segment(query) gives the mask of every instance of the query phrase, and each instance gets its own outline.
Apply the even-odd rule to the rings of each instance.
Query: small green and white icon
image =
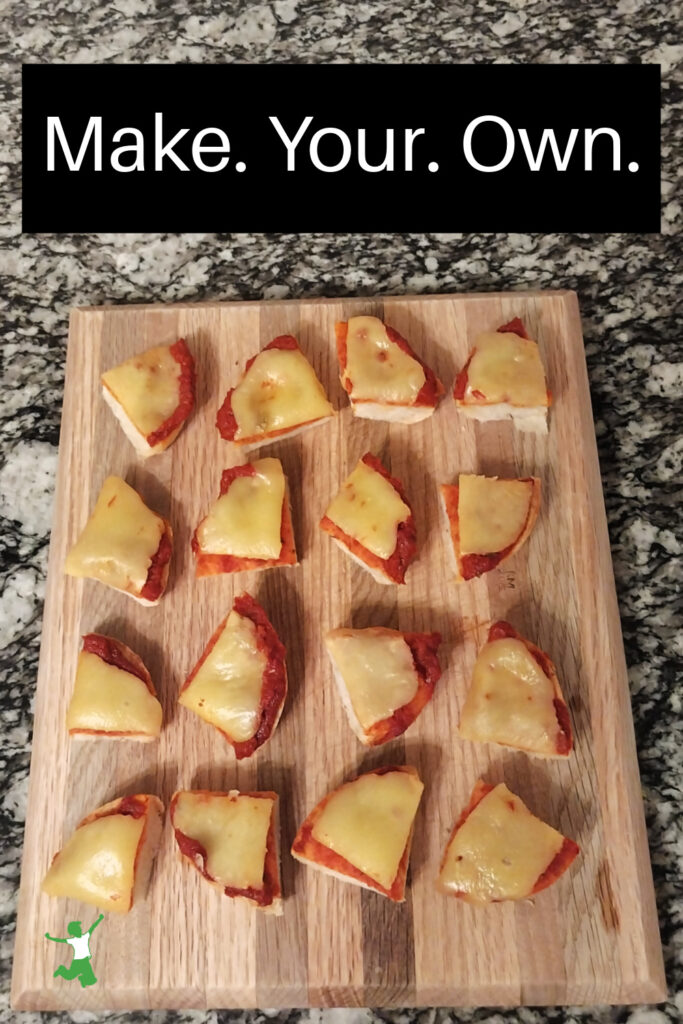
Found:
[[[97,926],[103,919],[104,915],[100,915],[84,934],[80,921],[71,921],[67,926],[69,937],[63,938],[55,937],[46,932],[44,937],[51,941],[69,944],[73,950],[73,958],[70,966],[60,965],[55,971],[53,977],[61,977],[67,980],[79,979],[82,988],[94,985],[97,981],[91,963],[91,954],[89,944],[90,937]]]

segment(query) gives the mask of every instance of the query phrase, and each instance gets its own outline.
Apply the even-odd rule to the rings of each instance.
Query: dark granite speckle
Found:
[[[676,45],[676,5],[653,0],[601,0],[585,5],[542,0],[470,4],[430,0],[326,3],[321,0],[278,0],[268,3],[168,0],[26,1],[4,7],[0,172],[4,200],[0,214],[2,437],[0,448],[0,641],[2,645],[0,850],[0,1023],[14,1020],[8,997],[30,739],[32,694],[37,662],[69,306],[96,303],[339,295],[545,287],[572,287],[580,296],[612,548],[628,661],[645,801],[671,998],[666,1006],[509,1011],[343,1011],[98,1014],[44,1014],[45,1021],[221,1021],[329,1024],[444,1024],[448,1020],[533,1023],[569,1021],[665,1024],[683,1015],[681,842],[682,698],[675,679],[683,652],[680,612],[674,601],[681,581],[676,514],[681,502],[681,328],[680,203],[674,191],[675,154],[681,143],[680,45]],[[663,71],[663,217],[661,235],[352,235],[20,236],[20,62],[227,61],[269,61],[390,61],[659,62]],[[22,1021],[38,1021],[39,1014],[21,1014]]]

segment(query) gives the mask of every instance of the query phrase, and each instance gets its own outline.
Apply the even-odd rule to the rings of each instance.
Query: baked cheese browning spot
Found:
[[[218,729],[232,745],[238,759],[249,757],[270,738],[278,722],[287,692],[285,649],[260,605],[246,593],[236,599],[232,610],[213,635],[202,656],[181,689],[178,702]]]
[[[163,593],[168,573],[172,535],[170,526],[165,519],[148,508],[135,490],[119,477],[111,476],[105,480],[90,518],[66,559],[65,572],[71,576],[92,578],[137,597],[153,602]]]
[[[105,397],[117,404],[129,426],[138,433],[149,449],[162,450],[173,440],[194,408],[194,360],[183,338],[172,345],[158,346],[133,357],[101,375]]]
[[[125,652],[132,654],[123,644],[124,654],[117,665],[86,648],[85,644],[79,656],[73,692],[66,716],[67,728],[72,735],[96,735],[145,739],[158,737],[161,728],[162,710],[149,677],[121,665],[126,663]],[[89,636],[88,641],[94,639],[108,642],[109,649],[119,643],[110,638]]]
[[[528,338],[521,322],[517,319],[493,332],[483,333],[476,337],[473,348],[463,369],[457,376],[454,391],[455,400],[460,404],[479,405],[507,404],[513,407],[526,408],[547,408],[551,402],[536,341]]]
[[[424,786],[414,769],[406,766],[377,769],[343,785],[325,797],[301,826],[292,846],[292,853],[296,858],[375,890],[398,902],[404,899],[405,879],[414,819]]]
[[[86,817],[54,858],[42,884],[42,891],[51,896],[78,899],[86,903],[117,913],[128,913],[135,899],[144,889],[160,834],[163,806],[155,796],[139,795],[112,801]]]
[[[315,372],[292,336],[282,336],[274,339],[264,350],[248,361],[241,383],[227,394],[216,421],[221,436],[240,444],[248,444],[284,435],[303,426],[331,417],[334,411]]]
[[[427,634],[405,633],[379,627],[361,630],[343,628],[328,632],[325,642],[352,726],[365,745],[379,745],[401,735],[412,723],[432,696],[436,682],[441,674],[437,653],[441,638],[438,633]]]

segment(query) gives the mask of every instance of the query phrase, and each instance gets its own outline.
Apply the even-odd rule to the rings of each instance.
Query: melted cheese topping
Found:
[[[112,814],[78,827],[57,856],[43,881],[42,890],[50,896],[72,898],[118,913],[126,913],[130,908],[133,897],[135,860],[146,817],[134,818],[129,815]]]
[[[515,638],[502,638],[487,643],[479,653],[474,668],[472,685],[464,705],[459,729],[461,736],[472,741],[495,742],[538,753],[555,754],[558,729],[557,717],[553,702],[555,694],[553,685],[522,641]]]
[[[529,896],[538,880],[562,847],[564,840],[561,834],[534,816],[520,799],[501,784],[484,797],[458,830],[449,845],[439,879],[441,886],[448,891],[462,893],[470,902],[482,904],[497,900],[521,899]]]
[[[72,576],[93,578],[117,589],[139,594],[145,585],[150,564],[158,549],[165,528],[163,519],[147,507],[135,490],[119,477],[111,476],[105,480],[90,518],[76,543],[69,552],[65,564],[65,572]]]
[[[527,522],[532,494],[532,483],[516,480],[502,480],[472,475],[460,475],[459,482],[458,516],[461,554],[490,554],[500,552],[515,542],[520,536]]]
[[[264,674],[268,658],[257,646],[257,632],[253,621],[232,610],[227,618],[225,626],[209,654],[186,689],[180,694],[179,701],[206,721],[222,730],[233,742],[243,742],[255,736],[259,722],[259,708]]]
[[[474,353],[467,369],[468,384],[465,395],[465,402],[484,401],[477,396],[471,395],[474,390],[482,393],[488,403],[507,402],[515,406],[535,407],[548,405],[547,391],[544,372],[536,341],[521,338],[510,332],[493,332],[480,335],[475,340]]]
[[[327,517],[348,535],[360,543],[379,558],[388,559],[396,549],[398,525],[409,517],[411,511],[391,484],[384,476],[360,461],[344,483],[340,492],[331,502],[326,512]]]
[[[415,775],[406,772],[394,771],[381,775],[367,774],[343,786],[332,794],[312,829],[313,838],[343,857],[358,869],[385,888],[390,889],[398,872],[400,862],[407,844],[424,785]]]
[[[294,428],[304,423],[333,415],[333,409],[327,399],[323,388],[309,362],[300,350],[266,349],[257,356],[240,383],[233,391],[231,399],[233,413],[238,427],[235,439],[248,438]]]
[[[158,736],[161,728],[162,710],[160,703],[151,693],[143,681],[133,674],[108,663],[92,652],[82,651],[79,655],[74,689],[67,713],[67,729],[123,733],[141,733],[152,736]]]
[[[222,495],[213,503],[207,516],[197,527],[197,541],[202,552],[214,554],[227,554],[237,557],[265,559],[278,559],[282,548],[281,528],[283,503],[285,499],[285,478],[280,461],[274,458],[265,458],[252,463],[256,473],[251,476],[239,476],[232,481],[226,493]]]
[[[425,374],[422,365],[390,339],[382,321],[372,316],[351,317],[348,322],[346,344],[347,357],[343,378],[351,381],[352,387],[351,396],[353,400],[360,400],[409,405],[413,404],[425,382]]]
[[[328,633],[325,643],[346,688],[354,712],[363,729],[368,730],[376,723],[390,717],[395,710],[409,703],[416,694],[419,684],[419,677],[415,667],[411,650],[400,632],[381,628],[370,628],[365,630],[339,629]]]
[[[173,820],[174,827],[201,844],[206,852],[206,869],[209,875],[223,886],[244,889],[248,888],[261,889],[263,885],[267,838],[273,812],[273,799],[243,795],[212,795],[184,792],[179,795],[175,806]]]
[[[101,381],[123,408],[130,420],[144,437],[157,430],[173,413],[179,404],[179,384],[181,373],[181,364],[171,355],[170,346],[158,346],[128,360],[103,374]]]

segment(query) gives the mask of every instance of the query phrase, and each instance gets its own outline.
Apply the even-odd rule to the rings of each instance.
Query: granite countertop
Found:
[[[683,1014],[681,830],[680,812],[683,739],[680,692],[675,690],[675,666],[683,651],[675,601],[680,543],[675,534],[683,451],[680,435],[682,361],[679,312],[682,281],[676,234],[681,208],[674,196],[671,158],[681,141],[673,73],[683,49],[675,46],[674,8],[648,0],[579,4],[518,0],[505,4],[454,4],[437,1],[326,4],[318,0],[245,3],[202,0],[191,7],[180,0],[57,1],[47,8],[37,0],[12,7],[3,48],[6,105],[0,115],[4,144],[0,151],[5,200],[0,211],[2,293],[2,433],[0,441],[0,666],[4,683],[0,699],[3,786],[0,813],[0,1021],[13,1021],[8,995],[31,736],[32,695],[36,673],[61,406],[68,311],[72,305],[128,302],[385,294],[555,287],[575,288],[580,299],[607,511],[628,663],[643,788],[671,1001],[662,1007],[497,1011],[323,1011],[326,1024],[355,1024],[376,1019],[399,1022],[580,1020],[662,1024]],[[329,61],[645,61],[662,63],[664,117],[663,231],[658,236],[523,235],[188,235],[20,236],[19,64],[23,61]],[[105,1015],[116,1020],[263,1020],[261,1012],[215,1011],[209,1013]],[[45,1015],[88,1022],[99,1015],[82,1013]],[[265,1016],[286,1022],[296,1014],[266,1012]],[[303,1011],[295,1016],[318,1021],[320,1011]]]

